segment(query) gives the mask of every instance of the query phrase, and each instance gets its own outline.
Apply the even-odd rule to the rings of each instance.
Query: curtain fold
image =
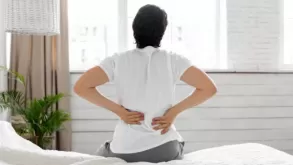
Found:
[[[55,36],[20,35],[12,34],[11,39],[10,69],[11,69],[24,75],[27,83],[26,86],[27,99],[40,98],[49,95],[60,93],[69,94],[70,90],[69,54],[68,49],[68,29],[67,0],[60,0],[60,5],[61,17],[60,19],[61,29],[60,35]],[[55,145],[55,149],[68,151],[71,150],[71,123],[67,122],[65,125],[65,129],[56,133]],[[69,97],[67,97],[58,103],[57,107],[70,113],[69,102]],[[19,90],[23,90],[25,89],[12,79],[8,79],[8,89],[11,90],[15,89]]]

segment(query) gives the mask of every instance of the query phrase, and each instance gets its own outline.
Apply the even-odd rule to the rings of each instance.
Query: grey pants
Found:
[[[110,149],[110,142],[107,142],[98,150],[97,155],[105,157],[114,157],[122,159],[126,161],[127,162],[148,162],[152,163],[167,162],[173,160],[179,160],[183,158],[183,154],[184,142],[172,141],[171,141],[162,145],[142,152],[127,154],[117,154],[113,153]]]

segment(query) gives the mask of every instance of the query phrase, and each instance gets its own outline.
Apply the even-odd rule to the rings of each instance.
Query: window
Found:
[[[132,22],[135,15],[139,8],[146,4],[154,4],[159,6],[167,11],[169,24],[162,42],[162,48],[175,51],[191,59],[194,64],[202,68],[209,69],[218,69],[225,68],[226,59],[221,52],[221,47],[220,43],[225,43],[221,34],[222,21],[221,7],[220,3],[223,0],[132,0],[69,0],[69,15],[70,67],[71,71],[83,71],[97,64],[106,57],[111,55],[116,52],[123,51],[129,49],[135,48],[134,40],[132,34]]]
[[[118,0],[68,0],[69,26],[69,43],[70,65],[70,70],[85,70],[98,64],[101,60],[117,51],[118,25],[117,26],[118,20]]]
[[[283,20],[284,26],[283,24],[284,29],[283,38],[284,39],[283,44],[283,52],[284,56],[283,60],[283,64],[288,65],[293,64],[293,26],[293,9],[292,11],[293,1],[291,0],[284,0],[283,3],[284,1],[283,7],[284,5],[284,22]]]

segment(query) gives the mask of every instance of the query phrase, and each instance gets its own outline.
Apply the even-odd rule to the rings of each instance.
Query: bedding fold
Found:
[[[91,155],[73,152],[69,152],[50,150],[43,150],[34,144],[21,137],[15,132],[10,123],[2,121],[0,121],[0,165],[127,165],[125,161],[115,158],[107,158]],[[293,165],[293,156],[268,146],[260,144],[249,143],[247,144],[240,144],[217,147],[198,151],[186,154],[183,160],[179,160],[163,163],[158,163],[158,165]],[[134,165],[149,165],[153,163],[140,162],[142,163],[130,163]]]

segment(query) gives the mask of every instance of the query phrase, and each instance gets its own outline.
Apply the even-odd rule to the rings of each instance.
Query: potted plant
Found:
[[[70,115],[63,110],[57,108],[56,106],[59,101],[65,96],[61,93],[55,95],[51,95],[38,99],[26,100],[25,96],[25,92],[15,90],[0,92],[0,109],[8,109],[12,111],[18,115],[17,121],[21,121],[14,123],[14,127],[20,135],[30,140],[39,146],[44,149],[50,148],[53,138],[54,133],[62,128],[62,126],[66,121],[70,120]],[[14,76],[19,82],[25,86],[25,82],[24,78],[21,74],[8,70],[6,70]],[[14,121],[16,117],[15,116]]]

